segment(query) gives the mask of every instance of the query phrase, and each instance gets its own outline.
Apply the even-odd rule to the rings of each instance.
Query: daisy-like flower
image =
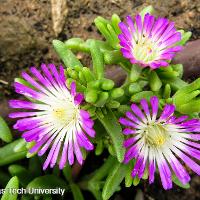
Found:
[[[41,156],[48,151],[48,155],[43,167],[44,171],[49,165],[52,169],[58,160],[60,169],[63,169],[67,161],[71,166],[74,162],[74,154],[81,165],[83,161],[81,147],[87,150],[92,150],[93,146],[87,136],[94,137],[95,133],[93,126],[94,122],[90,119],[90,115],[87,111],[80,109],[80,105],[84,98],[82,94],[76,92],[76,86],[74,82],[71,85],[70,91],[66,86],[66,80],[63,67],[60,67],[60,71],[57,71],[55,65],[51,64],[47,65],[41,64],[42,74],[35,67],[31,67],[30,70],[34,78],[25,72],[22,73],[22,77],[32,86],[29,87],[17,82],[14,83],[14,85],[16,92],[32,99],[30,101],[26,100],[10,100],[9,104],[13,108],[25,109],[17,113],[15,112],[8,115],[12,118],[24,118],[18,120],[14,126],[14,128],[24,132],[22,136],[27,142],[35,142],[35,145],[30,149],[30,153],[38,152],[38,155]]]
[[[124,162],[127,163],[132,159],[137,159],[133,169],[132,174],[133,178],[137,175],[141,179],[146,169],[149,175],[149,181],[150,183],[154,182],[154,174],[157,168],[159,172],[164,189],[168,189],[172,188],[172,173],[174,173],[179,180],[184,184],[188,183],[190,181],[190,177],[188,173],[185,169],[182,163],[183,162],[200,176],[200,166],[193,160],[195,159],[200,160],[200,145],[197,141],[200,139],[200,119],[195,119],[185,120],[189,117],[187,116],[174,117],[175,106],[170,104],[165,105],[161,114],[158,114],[159,106],[159,101],[157,97],[152,97],[150,100],[150,107],[145,99],[142,99],[139,107],[135,104],[131,104],[131,111],[126,112],[126,117],[119,119],[120,123],[125,126],[122,134],[132,136],[124,141],[124,147],[128,149],[125,155]]]
[[[170,22],[165,18],[160,18],[156,19],[153,15],[147,14],[144,16],[144,20],[139,14],[135,16],[135,21],[132,20],[131,16],[126,16],[126,24],[122,22],[118,23],[122,33],[118,37],[120,41],[121,51],[124,57],[129,59],[132,64],[139,64],[144,67],[148,66],[153,69],[160,67],[164,67],[168,66],[167,60],[171,60],[174,57],[175,53],[181,50],[181,46],[177,46],[174,44],[181,40],[181,33],[176,31],[174,26],[174,22]]]

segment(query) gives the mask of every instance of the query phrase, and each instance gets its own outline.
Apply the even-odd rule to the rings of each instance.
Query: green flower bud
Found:
[[[111,90],[114,86],[114,81],[113,81],[109,79],[103,79],[102,81],[101,88],[104,90]]]
[[[150,87],[152,91],[159,91],[160,87],[161,89],[162,83],[160,79],[155,71],[151,71],[150,76],[149,74],[150,78],[149,76],[149,81]]]
[[[101,80],[98,80],[89,82],[88,83],[87,85],[88,89],[91,88],[98,90],[100,90],[101,82]]]
[[[111,92],[111,98],[116,99],[124,95],[124,90],[121,88],[114,88]]]
[[[78,73],[74,70],[71,68],[67,68],[67,72],[70,77],[76,80],[78,79]]]
[[[76,80],[72,79],[73,78],[68,78],[66,82],[68,88],[70,88],[71,83]]]
[[[85,98],[86,102],[90,103],[94,103],[97,101],[98,93],[96,90],[89,89],[91,90],[87,90],[85,94]]]

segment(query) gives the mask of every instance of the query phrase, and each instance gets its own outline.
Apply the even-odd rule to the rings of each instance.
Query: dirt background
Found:
[[[15,77],[19,76],[21,71],[26,69],[30,66],[37,66],[43,62],[47,63],[52,62],[58,64],[59,60],[53,49],[51,44],[52,40],[56,38],[61,40],[65,40],[72,37],[80,37],[84,39],[91,38],[101,38],[94,25],[93,20],[100,15],[106,18],[110,18],[113,13],[117,13],[122,19],[128,14],[134,15],[135,11],[139,11],[147,5],[153,5],[157,12],[157,15],[167,17],[175,22],[178,29],[182,29],[193,32],[191,40],[195,41],[190,45],[189,50],[182,54],[179,59],[185,59],[186,65],[189,66],[188,60],[192,60],[191,55],[199,55],[200,37],[200,0],[145,0],[67,0],[67,8],[68,12],[64,22],[63,30],[56,36],[52,25],[51,0],[0,0],[0,76],[0,115],[6,117],[9,110],[7,106],[7,100],[15,96],[13,92],[12,83]],[[143,192],[143,199],[170,199],[177,200],[181,198],[182,200],[190,198],[190,200],[200,199],[200,193],[199,189],[200,183],[200,178],[196,176],[192,179],[190,190],[184,190],[176,188],[170,191],[165,192],[161,189],[160,184],[149,186],[142,183],[140,186]],[[136,189],[132,188],[128,188],[115,195],[114,199],[134,199]],[[200,72],[200,62],[195,62],[196,69]],[[191,73],[189,79],[194,75]]]

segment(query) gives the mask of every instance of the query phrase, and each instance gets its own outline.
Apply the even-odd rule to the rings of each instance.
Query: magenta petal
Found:
[[[70,165],[72,165],[74,162],[74,152],[72,140],[69,140],[68,154],[68,160]]]
[[[156,165],[154,160],[150,162],[149,167],[149,182],[150,184],[154,182],[154,176],[156,168]]]
[[[84,98],[84,95],[80,93],[78,93],[75,97],[74,99],[75,105],[80,105]]]
[[[174,112],[175,110],[175,106],[173,105],[167,104],[164,108],[162,113],[159,119],[160,121],[165,120],[171,116]]]
[[[72,82],[70,87],[71,89],[71,95],[75,97],[76,95],[76,83],[74,82]]]

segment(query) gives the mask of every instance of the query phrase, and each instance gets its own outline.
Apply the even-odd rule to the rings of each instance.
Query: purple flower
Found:
[[[150,183],[154,182],[154,174],[157,167],[159,172],[164,189],[168,189],[172,188],[172,171],[184,185],[190,181],[190,177],[188,173],[185,169],[182,163],[183,162],[200,176],[200,166],[190,157],[200,160],[200,145],[198,142],[200,138],[200,119],[195,119],[185,120],[189,117],[187,116],[174,117],[175,105],[166,104],[161,113],[162,114],[158,114],[159,101],[157,97],[152,97],[150,100],[150,107],[145,99],[142,99],[140,103],[140,108],[135,104],[131,105],[131,111],[126,113],[126,117],[119,119],[120,123],[125,126],[122,134],[130,136],[124,142],[124,147],[128,149],[125,155],[124,162],[127,163],[132,159],[137,159],[133,169],[132,174],[133,178],[137,175],[141,179],[146,169],[149,175],[149,181]]]
[[[118,23],[122,33],[118,37],[120,41],[121,51],[124,57],[129,59],[132,64],[139,64],[144,67],[148,66],[153,69],[159,68],[160,67],[164,67],[168,66],[167,60],[171,60],[174,56],[176,52],[180,51],[183,48],[180,46],[175,46],[176,43],[181,40],[181,33],[176,31],[174,26],[174,22],[170,22],[165,18],[159,18],[157,19],[153,16],[149,14],[145,14],[144,19],[139,15],[135,15],[135,21],[132,20],[131,16],[126,16],[126,24],[122,22]]]
[[[42,74],[35,67],[31,67],[30,70],[34,78],[25,72],[22,73],[22,77],[30,84],[30,87],[17,82],[14,83],[14,85],[16,92],[32,99],[31,101],[26,100],[10,100],[9,104],[13,108],[25,109],[29,111],[22,111],[9,114],[10,118],[20,118],[14,126],[14,128],[24,132],[22,136],[27,142],[35,141],[35,145],[30,149],[30,153],[38,152],[38,155],[41,156],[49,150],[48,156],[43,166],[44,171],[49,165],[53,169],[58,159],[60,169],[63,169],[68,159],[70,165],[74,164],[74,155],[75,155],[79,163],[83,164],[83,157],[81,152],[81,148],[88,150],[93,150],[93,145],[89,140],[87,136],[93,137],[95,136],[95,132],[93,128],[94,123],[87,111],[80,109],[80,105],[84,98],[82,94],[76,92],[76,85],[73,81],[70,91],[66,86],[66,80],[63,67],[60,67],[60,71],[57,71],[55,65],[51,64],[47,65],[41,64]]]

